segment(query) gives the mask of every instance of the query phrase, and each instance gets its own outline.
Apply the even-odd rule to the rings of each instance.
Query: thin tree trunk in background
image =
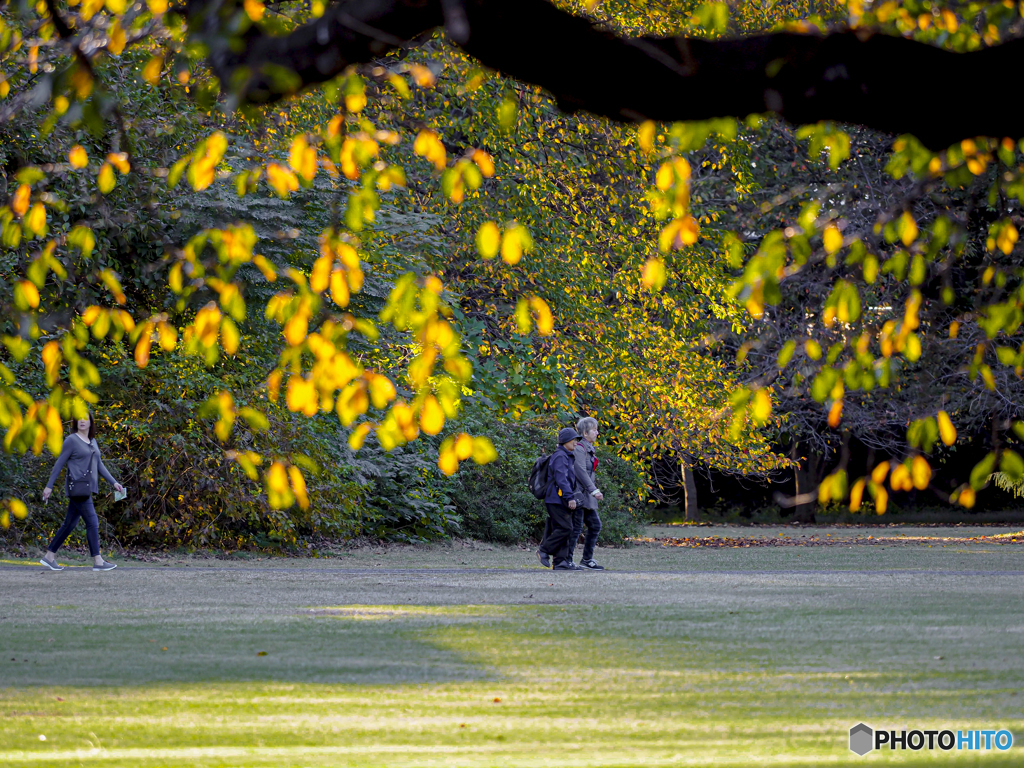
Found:
[[[685,493],[685,520],[689,522],[699,522],[700,516],[697,501],[697,492],[692,470],[688,462],[684,459],[680,461]]]
[[[821,461],[819,455],[811,454],[800,462],[794,470],[795,488],[795,496],[815,493],[820,481],[819,477]],[[815,522],[816,499],[797,505],[794,509],[792,520],[800,522]],[[799,459],[798,453],[799,443],[793,445],[792,458]]]

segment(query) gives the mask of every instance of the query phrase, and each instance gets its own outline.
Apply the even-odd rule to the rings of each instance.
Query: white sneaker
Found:
[[[61,571],[65,568],[55,562],[57,561],[51,562],[43,558],[39,562],[45,567],[52,571]]]

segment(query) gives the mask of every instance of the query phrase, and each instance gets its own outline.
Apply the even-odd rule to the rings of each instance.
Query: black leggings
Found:
[[[48,551],[56,553],[76,526],[80,517],[85,519],[88,545],[92,557],[97,557],[100,553],[98,530],[98,519],[91,496],[69,496],[68,510],[65,520],[48,547]]]

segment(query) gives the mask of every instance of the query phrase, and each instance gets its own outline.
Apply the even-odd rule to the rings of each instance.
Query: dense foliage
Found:
[[[499,457],[493,464],[466,468],[459,473],[452,494],[452,501],[461,518],[462,531],[471,536],[490,541],[513,543],[539,539],[547,516],[544,505],[530,493],[526,484],[536,458],[552,452],[551,435],[557,432],[557,420],[547,418],[494,425],[502,431],[491,435]],[[639,535],[646,516],[643,481],[632,466],[608,450],[597,445],[598,481],[605,497],[598,507],[602,525],[599,543],[616,544],[628,537]],[[472,412],[467,418],[473,422]]]
[[[884,512],[889,493],[929,486],[932,456],[962,436],[992,435],[991,451],[952,497],[967,508],[997,468],[1012,482],[1024,475],[1024,461],[1012,447],[1020,404],[1022,288],[1016,252],[1024,188],[1019,137],[967,140],[938,153],[916,141],[826,122],[797,129],[770,117],[665,125],[635,116],[618,123],[573,110],[568,98],[481,68],[466,51],[457,20],[413,49],[368,43],[357,62],[317,91],[272,104],[295,89],[296,72],[268,65],[236,82],[218,82],[237,54],[310,29],[337,11],[318,3],[137,4],[45,1],[0,10],[0,331],[0,424],[5,430],[3,525],[20,516],[45,454],[59,449],[66,419],[96,406],[107,453],[134,489],[118,531],[133,540],[246,545],[318,535],[442,536],[465,528],[500,540],[525,534],[533,512],[518,504],[489,521],[470,496],[523,470],[494,446],[539,413],[596,414],[620,457],[643,470],[666,458],[754,476],[807,469],[808,456],[827,457],[854,438],[883,449],[887,458],[862,478],[848,477],[844,453],[834,470],[797,491],[822,501],[847,499],[856,510],[867,492]],[[1023,31],[1019,9],[992,3],[953,9],[927,4],[686,4],[555,4],[596,22],[604,35],[685,32],[706,41],[794,24],[804,31],[839,20],[961,52],[996,46]],[[488,404],[478,422],[453,425],[470,396]],[[625,532],[636,518],[631,478],[619,512]],[[502,450],[520,458],[527,443],[504,441]]]

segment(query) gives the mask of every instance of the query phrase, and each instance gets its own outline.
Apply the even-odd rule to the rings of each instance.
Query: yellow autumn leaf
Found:
[[[24,502],[16,498],[10,498],[8,501],[11,511],[17,519],[24,519],[27,515],[27,507]]]
[[[152,330],[152,324],[148,323],[143,327],[142,333],[139,338],[134,351],[134,358],[136,363],[139,368],[145,368],[148,364],[150,355],[152,340],[151,336]]]
[[[409,71],[417,85],[421,87],[431,87],[435,84],[436,79],[432,71],[428,68],[419,64],[414,64],[410,66]]]
[[[168,5],[168,0],[147,0],[148,7],[151,13],[157,16],[161,15],[167,11]]]
[[[145,81],[151,85],[156,85],[160,82],[160,77],[163,67],[163,59],[160,55],[155,55],[149,59],[142,71],[142,76]]]
[[[479,254],[486,259],[490,259],[496,256],[499,250],[501,243],[501,233],[496,223],[489,221],[481,225],[476,234],[476,244]]]
[[[88,163],[88,156],[86,150],[80,145],[74,145],[69,152],[69,161],[73,168],[78,169],[84,168]]]
[[[923,457],[919,455],[914,457],[911,464],[911,477],[914,487],[919,490],[925,490],[929,485],[932,475],[932,470],[927,460]]]
[[[349,447],[353,450],[359,450],[363,445],[365,440],[372,428],[369,423],[363,422],[356,427],[349,436],[348,441]]]
[[[472,440],[472,459],[478,464],[485,464],[490,463],[497,459],[498,455],[491,441],[485,437],[474,437]]]
[[[319,258],[315,261],[311,270],[309,282],[310,288],[314,293],[321,293],[329,287],[331,273],[334,262],[333,254],[329,250],[325,250]]]
[[[269,489],[277,493],[282,493],[288,490],[287,474],[284,466],[279,462],[275,461],[268,470],[266,475],[267,485]]]
[[[916,240],[919,233],[918,227],[914,219],[909,212],[905,211],[897,224],[897,228],[904,246],[909,246]]]
[[[236,325],[232,319],[227,316],[222,319],[220,331],[221,345],[226,354],[233,355],[237,352],[240,342],[240,333]]]
[[[661,258],[652,257],[647,260],[643,268],[642,277],[642,285],[646,288],[658,291],[662,289],[666,281],[667,277],[665,263]]]
[[[305,510],[309,508],[309,502],[305,480],[300,469],[296,466],[292,465],[288,467],[288,473],[292,491],[301,509]]]
[[[431,435],[435,435],[439,433],[443,427],[445,422],[445,417],[442,409],[436,398],[432,395],[428,395],[424,400],[420,415],[420,427],[424,433]]]
[[[353,94],[346,94],[344,98],[346,110],[351,113],[358,113],[366,106],[367,100],[365,93],[355,93]]]
[[[302,375],[294,374],[289,378],[286,395],[286,402],[288,409],[294,412],[301,412],[310,417],[316,415],[319,409],[319,400],[314,381]]]
[[[965,508],[970,509],[974,507],[976,502],[976,494],[973,488],[965,487],[959,494],[957,498],[958,503]]]
[[[842,247],[843,239],[842,235],[836,226],[830,224],[825,229],[823,233],[823,244],[826,251],[830,255],[835,253]]]
[[[98,187],[103,194],[107,194],[115,188],[116,180],[113,168],[109,162],[105,162],[101,167],[98,176]]]
[[[307,181],[311,181],[315,177],[317,166],[317,157],[316,150],[310,146],[304,134],[294,137],[289,154],[289,165],[297,174]]]
[[[160,321],[157,325],[158,337],[160,348],[169,353],[174,350],[177,344],[177,330],[169,323],[165,321]]]
[[[272,187],[280,197],[287,198],[291,192],[297,191],[299,187],[298,180],[294,173],[287,168],[277,163],[269,163],[266,168],[268,181]]]
[[[51,407],[46,410],[45,422],[47,434],[47,444],[51,452],[55,455],[59,455],[62,448],[63,430],[63,426],[60,414],[57,408]]]
[[[249,19],[254,22],[260,21],[264,15],[265,11],[265,5],[259,0],[244,0],[243,7]]]
[[[336,412],[342,423],[346,426],[350,424],[359,416],[365,413],[369,406],[369,399],[364,381],[358,380],[351,383],[339,394],[336,404]]]
[[[108,38],[107,49],[113,56],[119,56],[123,51],[127,42],[125,32],[118,19],[115,19],[108,29]],[[108,0],[108,7],[110,2],[112,0]]]
[[[293,347],[298,346],[305,340],[308,330],[308,317],[306,313],[300,310],[293,315],[285,324],[283,332],[286,340],[289,345]]]
[[[459,462],[452,449],[439,452],[438,465],[439,469],[447,476],[453,475],[458,470]]]
[[[890,485],[894,491],[910,491],[913,487],[913,482],[909,471],[905,464],[900,463],[895,466],[890,476]]]
[[[843,406],[843,399],[836,399],[830,408],[828,419],[828,425],[834,429],[838,428],[841,421]]]
[[[84,310],[82,314],[82,320],[87,327],[94,324],[103,310],[102,308],[96,305],[91,305]]]
[[[699,233],[699,227],[694,217],[688,215],[682,219],[676,240],[677,240],[676,247],[679,247],[679,243],[685,246],[692,245],[697,241]]]
[[[46,233],[47,216],[45,206],[41,203],[36,203],[25,217],[24,223],[26,231],[37,237],[43,237]]]
[[[107,161],[116,168],[122,175],[127,174],[130,170],[130,166],[127,153],[123,152],[116,152],[114,153],[109,153],[107,157]]]
[[[879,485],[884,482],[890,468],[890,462],[883,462],[876,466],[871,475],[871,479],[874,483]]]
[[[29,185],[25,184],[21,184],[17,189],[12,197],[11,208],[14,213],[18,216],[23,216],[28,209],[30,200],[31,191]]]
[[[937,420],[940,437],[945,445],[950,446],[954,444],[957,438],[957,432],[947,412],[943,411],[938,411]]]
[[[350,300],[350,291],[344,270],[340,269],[336,269],[332,271],[330,278],[330,290],[332,300],[341,308],[347,307]]]
[[[285,509],[291,506],[295,500],[288,483],[288,474],[283,464],[275,461],[268,470],[266,477],[268,502],[272,509]]]
[[[414,152],[418,155],[422,156],[434,165],[437,170],[443,170],[446,165],[446,149],[435,132],[425,129],[419,132],[414,142]]]
[[[754,419],[761,424],[765,423],[771,414],[772,405],[770,396],[766,389],[758,389],[753,395],[752,411]]]
[[[40,301],[40,296],[37,288],[31,281],[26,280],[15,283],[15,303],[19,308],[25,310],[38,308]]]
[[[648,120],[641,124],[638,131],[639,144],[643,152],[650,153],[654,150],[654,141],[656,129],[656,124],[652,121]]]
[[[669,190],[675,182],[675,179],[671,163],[666,161],[659,168],[656,174],[656,187],[663,192]]]
[[[879,515],[884,515],[887,509],[888,499],[889,498],[888,493],[884,487],[878,486],[876,489],[875,501],[876,513]]]
[[[863,478],[855,482],[850,491],[850,501],[849,508],[851,512],[858,512],[862,505],[862,499],[866,484],[866,482]]]
[[[517,330],[519,334],[526,334],[530,332],[532,322],[528,300],[524,297],[520,297],[517,302],[515,314],[517,326]]]
[[[480,170],[481,174],[486,178],[491,178],[494,174],[494,167],[493,158],[485,151],[477,149],[472,153],[472,159],[476,164]]]
[[[55,384],[59,376],[60,368],[62,360],[62,355],[59,344],[55,341],[49,341],[43,348],[41,352],[41,357],[43,361],[48,383],[51,387]]]
[[[365,378],[367,382],[367,387],[371,401],[376,409],[382,409],[397,396],[397,391],[392,381],[385,375],[368,373]]]
[[[1019,238],[1018,231],[1012,222],[1006,222],[1006,224],[1000,231],[995,240],[996,244],[1005,255],[1009,255],[1012,251]]]
[[[535,317],[538,333],[542,336],[548,336],[553,333],[554,323],[554,319],[553,314],[545,301],[541,298],[533,295],[529,300],[530,307]]]
[[[524,252],[529,252],[532,248],[533,242],[529,232],[523,225],[515,224],[506,229],[501,241],[501,254],[504,261],[510,265],[515,265],[520,261]]]

